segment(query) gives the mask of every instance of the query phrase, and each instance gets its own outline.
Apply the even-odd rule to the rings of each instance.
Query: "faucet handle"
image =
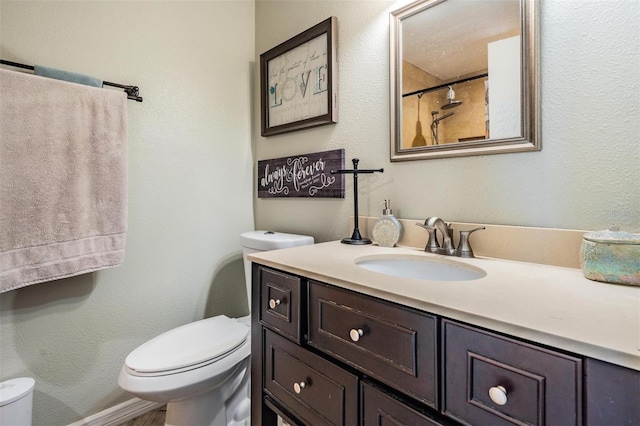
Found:
[[[436,236],[436,228],[432,226],[425,224],[420,223],[416,223],[416,225],[422,227],[428,231],[428,240],[425,246],[424,251],[432,253],[441,253],[441,249]]]
[[[474,256],[473,251],[469,242],[469,238],[470,234],[476,231],[487,229],[483,226],[470,230],[464,231],[460,231],[460,240],[455,255],[459,257],[466,258],[473,258]]]

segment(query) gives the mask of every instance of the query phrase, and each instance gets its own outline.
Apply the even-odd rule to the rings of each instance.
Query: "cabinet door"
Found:
[[[586,414],[585,422],[586,426],[640,425],[640,371],[633,370],[593,359],[586,358],[585,363],[585,372]]]
[[[362,383],[361,388],[361,392],[362,410],[361,414],[362,420],[362,426],[390,426],[413,425],[436,426],[444,426],[445,424],[423,411],[411,407],[402,401],[387,393],[383,392],[380,388],[368,383]]]
[[[476,425],[560,425],[565,426],[581,424],[582,364],[580,359],[517,341],[448,320],[442,320],[443,352],[443,413],[464,423]]]
[[[302,321],[304,305],[301,301],[302,293],[301,278],[266,268],[259,266],[260,276],[260,319],[262,324],[288,337],[298,343],[301,343],[301,336],[304,334],[301,328],[304,321]]]
[[[433,316],[388,302],[316,282],[309,281],[309,344],[404,393],[413,397],[432,407],[437,407],[437,358],[436,345],[437,321]]]
[[[265,377],[264,381],[265,391],[303,422],[310,425],[337,425],[352,426],[358,424],[357,415],[358,378],[350,373],[280,336],[265,329]]]

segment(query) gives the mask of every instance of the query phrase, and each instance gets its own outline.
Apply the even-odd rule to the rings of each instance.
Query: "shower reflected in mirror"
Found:
[[[539,89],[538,30],[539,0],[418,0],[390,13],[390,27],[391,161],[397,161],[539,150]],[[429,122],[429,130],[423,135],[423,127]],[[446,114],[455,110],[455,116]]]
[[[454,115],[454,112],[450,112],[442,116],[438,117],[439,111],[432,111],[431,113],[432,117],[431,130],[432,141],[432,145],[439,145],[438,132],[439,123],[443,120]],[[445,107],[441,108],[445,110]],[[452,105],[455,106],[457,105]]]
[[[449,88],[447,96],[448,102],[440,109],[445,110],[460,106],[463,102],[459,100],[455,100],[455,92],[452,87],[453,86],[448,86]]]
[[[417,94],[418,101],[417,110],[416,133],[416,134],[412,142],[412,147],[418,147],[427,145],[426,139],[422,133],[422,125],[420,121],[420,102],[423,94]]]

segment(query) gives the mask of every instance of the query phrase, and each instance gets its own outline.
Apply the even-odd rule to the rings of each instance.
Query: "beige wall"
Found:
[[[113,82],[139,85],[144,103],[129,102],[129,215],[126,257],[123,266],[77,277],[36,285],[0,295],[0,379],[27,376],[35,377],[34,425],[67,425],[131,398],[117,387],[117,376],[126,355],[139,344],[160,333],[183,324],[215,314],[242,315],[247,313],[239,233],[253,228],[252,197],[251,106],[254,47],[254,1],[112,1],[1,1],[0,52],[3,59],[47,65],[93,75]]]
[[[254,137],[258,160],[345,147],[347,160],[358,157],[362,168],[385,168],[384,174],[360,176],[360,215],[378,216],[381,212],[379,202],[390,197],[396,214],[403,218],[420,219],[436,215],[453,221],[577,229],[604,229],[615,223],[630,231],[640,231],[640,131],[637,118],[640,114],[639,78],[640,39],[638,35],[639,3],[634,0],[617,0],[610,2],[575,0],[552,0],[541,2],[542,152],[389,163],[389,12],[407,2],[377,1],[278,1],[256,0],[256,62],[261,53],[332,15],[338,18],[338,52],[340,116],[337,124],[266,138]],[[255,203],[257,227],[286,231],[311,233],[318,241],[333,240],[350,235],[349,216],[353,214],[352,179],[347,179],[346,199],[341,200],[257,199]],[[254,103],[254,127],[259,126],[259,105]],[[258,96],[258,73],[256,69],[254,96]]]
[[[448,110],[440,110],[440,116],[449,112],[454,112],[454,115],[440,122],[443,126],[444,131],[442,134],[441,143],[454,143],[463,138],[477,138],[484,139],[486,128],[485,79],[478,79],[454,86],[455,94],[455,99],[463,102],[459,106]],[[445,104],[449,101],[445,98]],[[447,93],[446,89],[443,93]]]

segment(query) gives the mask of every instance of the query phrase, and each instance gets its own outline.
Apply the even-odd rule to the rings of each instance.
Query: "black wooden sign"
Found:
[[[332,175],[330,170],[339,170],[344,168],[344,149],[336,150],[258,161],[258,198],[290,197],[337,198],[344,198],[344,175],[338,174]]]

